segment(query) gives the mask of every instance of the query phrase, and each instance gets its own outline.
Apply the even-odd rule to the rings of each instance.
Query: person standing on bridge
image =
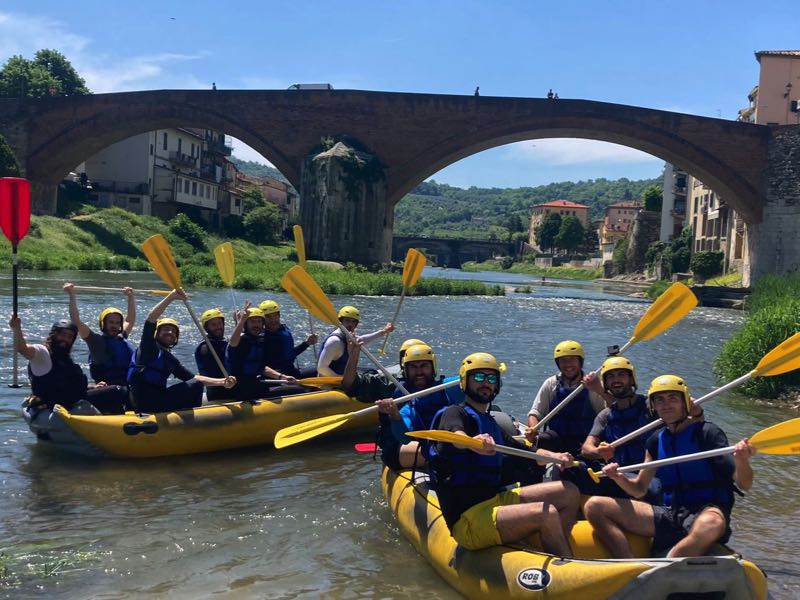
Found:
[[[332,376],[343,375],[348,359],[347,341],[344,332],[337,328],[325,338],[318,362],[317,369],[319,376]],[[350,333],[354,333],[361,319],[359,310],[352,306],[343,306],[338,313],[338,318],[343,327]],[[364,343],[368,343],[395,330],[393,323],[388,323],[381,329],[362,336],[357,336],[358,340]]]

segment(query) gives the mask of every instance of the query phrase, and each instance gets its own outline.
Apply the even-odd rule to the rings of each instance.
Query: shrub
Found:
[[[276,244],[280,238],[281,228],[280,215],[278,209],[272,204],[256,208],[248,213],[243,222],[245,230],[245,238],[254,243],[260,245],[267,245]]]
[[[177,215],[168,222],[170,232],[190,244],[196,250],[206,251],[205,241],[206,233],[200,226],[195,223],[186,215],[181,213]]]
[[[720,251],[701,251],[694,254],[691,259],[690,266],[693,274],[704,280],[721,273],[724,253]]]
[[[612,256],[612,261],[616,275],[625,273],[626,257],[629,241],[627,237],[620,239],[616,244]]]
[[[243,223],[243,218],[239,215],[226,215],[222,221],[222,230],[225,236],[231,238],[240,238],[244,237],[245,231]]]

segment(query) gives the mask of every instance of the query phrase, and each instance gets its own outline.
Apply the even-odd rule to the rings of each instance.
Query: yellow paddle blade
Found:
[[[753,376],[771,376],[789,372],[800,368],[800,331],[777,346],[761,359],[753,372]]]
[[[142,246],[143,252],[153,268],[159,276],[167,285],[173,289],[181,287],[180,273],[173,257],[169,244],[161,234],[156,234],[145,240]]]
[[[684,317],[698,304],[697,298],[686,285],[676,282],[671,285],[649,308],[640,319],[635,328],[631,339],[631,343],[648,340],[665,331]]]
[[[335,325],[339,325],[337,313],[331,302],[319,286],[302,266],[297,265],[291,268],[281,279],[281,285],[299,304],[320,320]]]
[[[294,225],[293,228],[294,237],[296,249],[296,253],[298,258],[298,262],[300,266],[305,266],[306,260],[304,237],[302,227],[299,225]]]
[[[318,387],[327,386],[340,386],[343,378],[340,376],[322,376],[318,377],[309,377],[298,380],[298,384]]]
[[[768,454],[793,455],[800,454],[800,418],[796,418],[775,425],[762,430],[752,436],[749,441],[761,452]]]
[[[281,429],[277,433],[274,440],[274,444],[275,448],[279,449],[293,445],[313,438],[337,428],[348,421],[352,417],[352,413],[347,413],[323,417]]]
[[[215,261],[222,280],[227,287],[232,287],[235,276],[235,270],[233,248],[231,242],[225,242],[218,245],[214,250]]]
[[[480,441],[462,434],[441,430],[422,430],[420,431],[406,432],[406,436],[440,442],[455,443],[471,449],[481,449],[484,444]]]
[[[426,258],[422,252],[412,248],[408,250],[405,260],[402,278],[402,284],[404,288],[410,288],[414,286],[419,279],[426,264]]]

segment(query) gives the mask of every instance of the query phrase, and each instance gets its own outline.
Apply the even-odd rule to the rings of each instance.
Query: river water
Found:
[[[353,450],[353,441],[372,441],[369,433],[350,439],[318,440],[279,451],[265,447],[206,455],[142,460],[91,460],[54,453],[38,445],[20,416],[19,406],[27,390],[11,390],[11,344],[6,315],[2,323],[0,354],[0,598],[128,598],[145,596],[179,598],[320,598],[457,598],[400,534],[380,493],[378,464]],[[462,356],[477,350],[491,351],[510,366],[497,404],[522,417],[542,380],[553,373],[552,348],[561,339],[580,339],[587,351],[589,367],[596,368],[609,345],[625,343],[647,305],[595,283],[540,282],[542,278],[487,273],[468,276],[512,286],[532,284],[532,293],[485,298],[407,298],[389,345],[393,356],[403,338],[419,337],[434,345],[443,373],[455,374]],[[758,456],[754,490],[735,507],[732,546],[767,571],[774,598],[800,598],[800,573],[790,544],[800,539],[798,463],[796,458]],[[699,308],[659,338],[633,346],[628,355],[637,367],[641,388],[664,371],[685,376],[696,398],[715,386],[710,367],[723,342],[741,325],[741,312]],[[67,301],[60,285],[66,278],[83,285],[161,287],[151,273],[25,273],[21,285],[20,313],[29,342],[43,338],[53,321],[66,315]],[[731,441],[795,415],[781,406],[730,395],[706,404],[706,417],[724,427]],[[364,332],[376,329],[393,315],[397,298],[332,297],[334,304],[352,303],[362,310]],[[167,311],[185,325],[176,353],[188,366],[199,337],[182,305]],[[86,294],[78,296],[83,318],[89,324],[108,303],[124,308],[123,296]],[[306,316],[286,294],[273,294],[295,335],[306,331]],[[228,290],[190,290],[196,312],[215,306],[230,307]],[[9,274],[0,274],[0,314],[10,315]],[[139,296],[135,339],[155,296]],[[237,298],[260,302],[266,295],[240,291]],[[85,363],[86,345],[78,341],[75,355]],[[443,276],[466,276],[437,270]]]

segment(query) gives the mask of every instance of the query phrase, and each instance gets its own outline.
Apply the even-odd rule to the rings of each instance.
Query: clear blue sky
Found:
[[[685,1],[656,2],[626,1],[581,2],[404,0],[399,2],[260,1],[218,2],[74,2],[6,0],[0,8],[0,62],[17,53],[30,58],[39,47],[57,48],[71,60],[94,92],[173,88],[209,88],[214,81],[219,88],[283,89],[296,82],[327,82],[340,89],[471,94],[478,85],[482,95],[541,97],[552,87],[563,98],[593,99],[733,119],[759,76],[755,50],[797,49],[800,44],[800,6],[799,2]],[[518,186],[603,177],[650,178],[659,174],[663,161],[627,148],[585,140],[535,140],[489,150],[463,160],[434,175],[434,179],[460,186]],[[234,153],[246,159],[264,160],[237,141]]]

